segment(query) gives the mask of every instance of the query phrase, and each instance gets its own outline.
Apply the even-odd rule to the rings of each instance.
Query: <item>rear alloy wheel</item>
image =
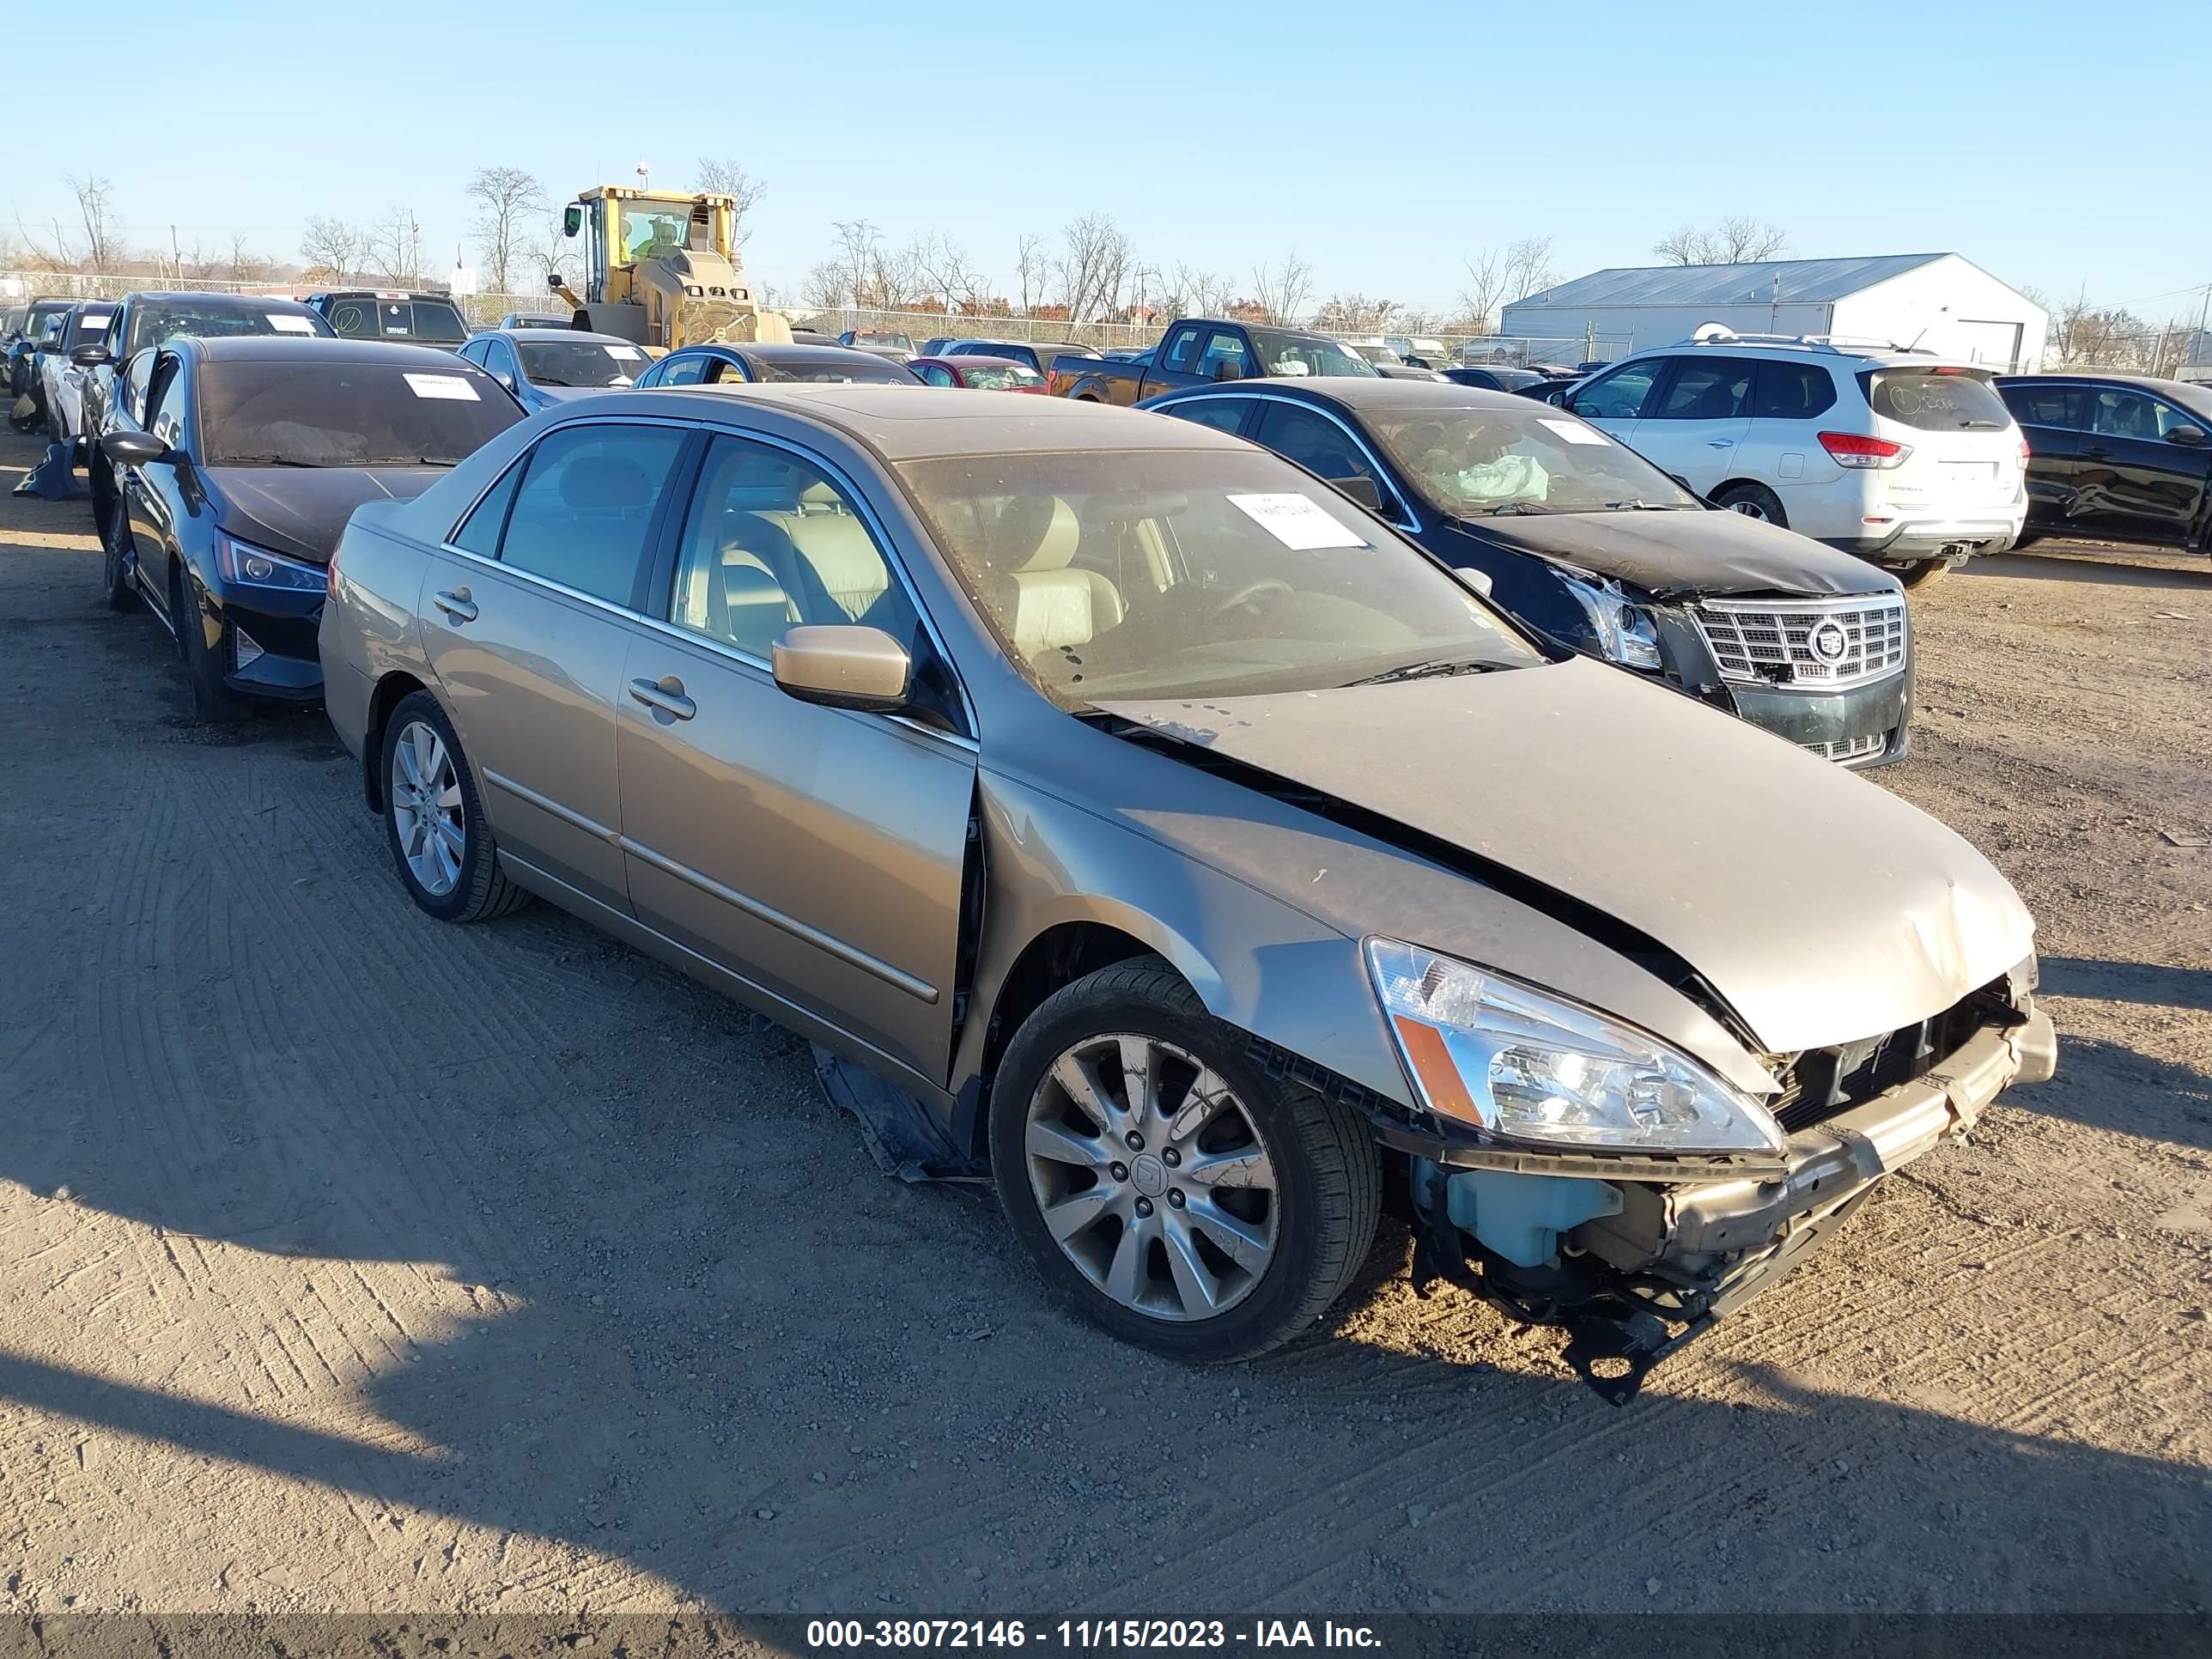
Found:
[[[1056,993],[1017,1032],[993,1085],[991,1136],[994,1176],[1011,1223],[1054,1291],[1115,1335],[1175,1357],[1208,1363],[1249,1358],[1279,1346],[1313,1325],[1352,1282],[1372,1243],[1382,1189],[1376,1150],[1364,1126],[1346,1109],[1261,1073],[1247,1057],[1248,1038],[1209,1015],[1186,983],[1166,965],[1152,960],[1103,969]]]
[[[1760,484],[1747,483],[1730,486],[1713,497],[1715,505],[1751,518],[1787,528],[1787,519],[1780,500],[1771,490]]]
[[[387,838],[400,878],[417,907],[440,920],[465,923],[505,915],[520,907],[530,896],[500,872],[491,833],[483,814],[473,778],[447,715],[432,695],[417,690],[403,700],[385,723],[382,752],[383,794]]]

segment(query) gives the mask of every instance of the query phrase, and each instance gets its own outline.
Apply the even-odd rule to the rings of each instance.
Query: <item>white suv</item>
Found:
[[[1784,526],[1895,570],[1909,586],[1937,574],[1971,554],[2002,551],[2019,539],[2026,511],[2024,439],[1984,368],[1898,348],[1856,349],[1820,339],[1724,335],[1634,355],[1570,390],[1559,400],[1717,504]]]

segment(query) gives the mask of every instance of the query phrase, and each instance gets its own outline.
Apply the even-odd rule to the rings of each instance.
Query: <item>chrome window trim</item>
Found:
[[[1175,394],[1163,402],[1162,408],[1170,408],[1188,403],[1243,397],[1255,402],[1289,405],[1320,416],[1339,428],[1382,480],[1395,479],[1395,471],[1383,465],[1365,440],[1335,413],[1311,402],[1263,390],[1231,390],[1225,386]],[[1422,534],[1421,522],[1405,491],[1394,487],[1393,494],[1398,496],[1406,514],[1405,520],[1386,518],[1382,521],[1406,533]],[[1255,437],[1241,440],[1266,449]],[[1269,449],[1268,453],[1287,461],[1288,458]],[[1250,386],[1250,380],[1235,383],[1241,386]]]

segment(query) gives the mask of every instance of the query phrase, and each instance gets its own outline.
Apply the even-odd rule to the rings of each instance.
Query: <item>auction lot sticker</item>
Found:
[[[1283,493],[1230,495],[1226,499],[1271,533],[1285,546],[1295,550],[1370,547],[1370,542],[1340,522],[1314,501],[1302,494]]]
[[[404,374],[404,378],[416,397],[424,398],[473,401],[480,401],[478,392],[465,379],[458,376],[410,372]]]

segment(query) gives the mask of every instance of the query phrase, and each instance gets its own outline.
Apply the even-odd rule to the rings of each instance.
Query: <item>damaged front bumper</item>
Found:
[[[2053,1075],[2057,1039],[2049,1017],[2024,998],[2008,1023],[1984,1024],[1924,1073],[1793,1134],[1779,1164],[1739,1174],[1681,1163],[1638,1170],[1632,1159],[1567,1158],[1437,1143],[1415,1153],[1413,1191],[1423,1223],[1414,1264],[1417,1290],[1431,1277],[1451,1277],[1528,1322],[1564,1324],[1571,1333],[1566,1358],[1586,1382],[1617,1405],[1632,1397],[1653,1364],[1784,1279],[1826,1242],[1883,1178],[1971,1127],[2005,1087]],[[1535,1194],[1509,1186],[1510,1202],[1499,1204],[1500,1178],[1544,1183]]]

